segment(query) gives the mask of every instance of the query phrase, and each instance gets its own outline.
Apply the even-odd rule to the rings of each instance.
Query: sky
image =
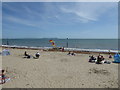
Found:
[[[0,0],[0,27],[1,25],[0,30],[0,40],[2,37],[2,4]]]
[[[85,38],[95,38],[93,39],[99,38],[103,38],[101,39],[108,38],[117,38],[118,36],[118,3],[116,2],[3,2],[2,5],[2,37],[5,38],[80,38],[78,39]]]

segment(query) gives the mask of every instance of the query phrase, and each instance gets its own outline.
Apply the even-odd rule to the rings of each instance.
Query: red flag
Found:
[[[55,42],[53,40],[49,40],[49,42]]]

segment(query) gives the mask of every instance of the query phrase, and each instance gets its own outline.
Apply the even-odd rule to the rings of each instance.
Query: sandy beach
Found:
[[[100,64],[100,65],[93,63],[88,63],[89,55],[92,55],[92,53],[90,54],[85,54],[79,53],[75,56],[71,56],[67,55],[68,52],[48,51],[37,50],[19,49],[9,49],[11,54],[12,55],[7,56],[0,56],[1,57],[2,57],[2,68],[5,69],[7,68],[8,72],[5,74],[12,79],[11,80],[1,86],[4,88],[118,88],[118,64],[113,63],[109,64]],[[23,57],[25,51],[26,51],[31,55],[35,55],[36,52],[39,52],[41,54],[39,59],[35,59],[31,58],[30,59],[24,58]],[[108,60],[113,61],[113,57],[112,59],[109,59],[107,54],[102,54],[105,58],[105,60]],[[93,54],[97,57],[98,54]]]

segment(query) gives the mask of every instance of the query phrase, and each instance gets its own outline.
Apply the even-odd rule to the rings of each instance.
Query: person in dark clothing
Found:
[[[93,56],[88,56],[90,57],[89,62],[95,62],[96,58],[92,55]]]
[[[101,61],[103,61],[105,59],[102,55],[101,57]]]
[[[75,56],[75,53],[73,52],[72,51],[71,55]]]
[[[38,53],[35,54],[36,58],[39,58],[40,54],[41,53],[36,52]]]
[[[25,50],[24,55],[25,57],[23,58],[29,58],[32,57],[28,54],[27,53]]]
[[[96,64],[103,64],[101,62],[103,59],[100,54],[97,58],[97,60]]]
[[[25,51],[24,55],[27,56],[28,56],[27,52]]]
[[[6,82],[5,81],[6,75],[5,77],[6,71],[4,70],[2,70],[2,84]]]
[[[64,47],[62,47],[62,52],[64,52]]]
[[[112,55],[110,53],[109,58],[112,58]]]
[[[70,50],[67,55],[71,55],[71,54]]]

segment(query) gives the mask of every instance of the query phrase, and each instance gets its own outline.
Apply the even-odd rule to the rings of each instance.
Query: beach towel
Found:
[[[101,61],[101,64],[104,64],[105,61]]]
[[[4,49],[2,52],[2,56],[5,56],[10,55],[10,51],[8,49]]]
[[[105,60],[104,63],[107,64],[111,64],[111,61],[107,60]]]

